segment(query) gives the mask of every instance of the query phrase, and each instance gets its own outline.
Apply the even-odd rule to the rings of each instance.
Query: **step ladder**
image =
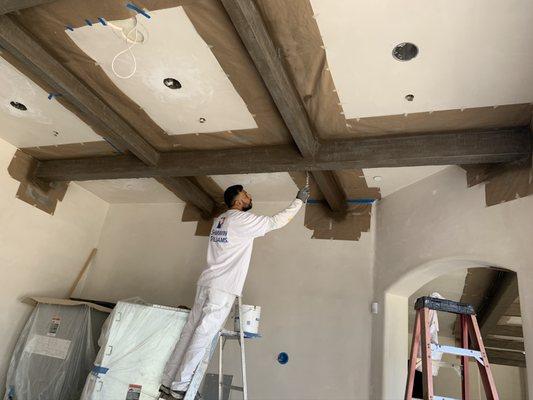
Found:
[[[412,400],[418,349],[421,344],[422,354],[423,394],[425,400],[455,400],[450,398],[434,395],[432,367],[432,355],[434,351],[461,356],[461,382],[462,400],[470,400],[468,358],[474,358],[478,366],[487,400],[499,400],[494,381],[474,310],[471,305],[438,298],[426,297],[420,297],[415,304],[416,316],[413,334],[405,396],[405,400]],[[444,346],[430,343],[429,316],[429,310],[458,314],[460,319],[461,339],[461,347]],[[473,346],[472,350],[469,345]]]
[[[240,296],[236,298],[234,316],[238,315],[240,327],[239,331],[233,331],[222,329],[215,337],[211,343],[210,347],[197,368],[193,376],[184,400],[194,400],[199,389],[208,367],[210,361],[218,344],[219,346],[219,372],[218,399],[223,400],[223,388],[228,386],[230,390],[242,391],[243,395],[243,400],[248,400],[246,371],[245,350],[244,339],[251,339],[260,337],[260,335],[248,333],[243,331],[242,306],[242,301]],[[223,363],[223,349],[227,340],[237,340],[240,346],[241,357],[242,387],[224,384],[222,371]]]

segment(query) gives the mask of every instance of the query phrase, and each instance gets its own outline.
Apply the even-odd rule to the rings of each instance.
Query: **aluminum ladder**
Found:
[[[260,337],[259,335],[244,332],[242,318],[242,300],[240,296],[236,298],[235,311],[235,315],[239,314],[239,321],[240,327],[239,331],[231,331],[223,329],[217,334],[211,343],[209,351],[207,351],[199,365],[195,371],[184,400],[194,400],[207,370],[209,363],[213,355],[218,343],[219,345],[219,364],[218,368],[219,372],[218,399],[222,400],[223,388],[226,386],[223,381],[223,375],[222,371],[223,363],[223,348],[227,339],[237,340],[240,346],[241,358],[241,368],[243,385],[242,387],[231,385],[227,385],[231,390],[242,391],[243,395],[243,400],[248,400],[246,371],[245,350],[244,340],[248,339]]]
[[[471,305],[438,298],[426,297],[417,298],[415,305],[416,315],[413,334],[405,396],[404,400],[412,400],[412,397],[418,350],[421,343],[422,356],[423,390],[424,400],[455,400],[450,398],[434,395],[432,367],[432,351],[456,355],[461,357],[461,382],[462,400],[470,400],[468,358],[474,358],[478,367],[486,396],[488,400],[500,400],[496,388],[474,310]],[[430,343],[429,316],[429,310],[458,314],[460,318],[461,338],[461,347],[444,346]],[[473,345],[473,349],[469,348],[469,344]]]

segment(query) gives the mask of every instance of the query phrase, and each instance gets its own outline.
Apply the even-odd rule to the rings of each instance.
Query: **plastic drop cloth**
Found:
[[[10,362],[7,378],[4,400],[77,400],[81,394],[87,374],[91,370],[93,361],[97,351],[95,339],[107,314],[95,310],[86,305],[70,306],[39,303],[28,320],[18,340]]]
[[[101,347],[96,359],[94,367],[87,380],[80,400],[141,400],[158,399],[158,391],[164,367],[175,345],[179,339],[183,327],[187,320],[189,311],[168,307],[125,302],[120,301],[116,306],[104,325],[98,342]]]

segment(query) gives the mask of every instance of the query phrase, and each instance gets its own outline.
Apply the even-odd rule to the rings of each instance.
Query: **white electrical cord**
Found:
[[[124,28],[117,26],[110,22],[106,22],[113,30],[119,31],[121,36],[129,45],[125,50],[123,50],[116,54],[111,63],[111,69],[115,76],[122,79],[128,79],[132,77],[135,73],[137,68],[137,61],[132,49],[136,44],[143,43],[143,34],[139,32],[137,25],[138,25],[137,17],[135,15],[134,19],[135,23],[131,29],[126,35],[124,32]],[[121,75],[116,71],[115,64],[118,58],[122,55],[129,52],[133,65],[131,73],[127,75]],[[131,32],[135,32],[135,36],[134,40],[130,39]],[[141,41],[137,38],[139,34]]]

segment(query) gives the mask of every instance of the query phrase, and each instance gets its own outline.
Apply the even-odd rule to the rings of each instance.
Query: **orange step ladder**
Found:
[[[469,356],[476,359],[487,400],[499,400],[489,363],[473,307],[471,305],[443,299],[428,297],[420,297],[415,304],[416,316],[413,334],[405,396],[405,400],[412,400],[418,349],[421,344],[422,353],[423,395],[424,400],[454,400],[447,397],[435,396],[433,388],[432,355],[433,351],[461,356],[461,380],[462,400],[470,400],[468,360]],[[461,337],[461,347],[456,347],[434,344],[430,342],[429,315],[430,310],[459,314],[460,319]]]

